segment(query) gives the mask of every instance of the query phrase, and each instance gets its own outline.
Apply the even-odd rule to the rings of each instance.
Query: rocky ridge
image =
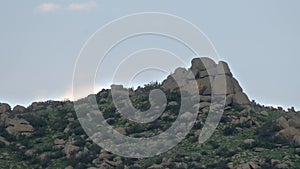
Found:
[[[72,102],[68,101],[61,102],[57,101],[35,102],[28,107],[16,106],[12,109],[7,103],[0,103],[0,168],[64,168],[68,169],[77,168],[101,169],[112,168],[193,168],[199,169],[212,168],[238,168],[242,169],[265,168],[300,168],[300,162],[300,126],[299,122],[300,114],[292,108],[286,111],[281,108],[266,107],[250,101],[231,72],[227,63],[221,61],[217,64],[209,58],[196,58],[192,60],[192,65],[190,69],[179,68],[162,83],[152,83],[136,89],[128,89],[133,105],[138,109],[145,110],[149,108],[148,96],[151,89],[160,88],[165,91],[168,101],[165,112],[154,122],[147,124],[137,124],[124,119],[113,105],[110,90],[104,89],[95,95],[100,110],[107,122],[122,134],[132,137],[150,137],[165,131],[176,118],[176,113],[181,105],[178,93],[179,88],[172,76],[176,76],[188,83],[189,79],[184,78],[189,69],[195,76],[199,90],[200,100],[200,107],[198,117],[192,130],[182,142],[173,149],[165,153],[151,158],[141,159],[126,158],[115,155],[102,149],[89,138],[82,129],[75,113]],[[212,92],[216,94],[225,94],[227,99],[224,113],[217,129],[209,140],[203,144],[198,144],[198,137],[207,116]],[[227,84],[225,93],[218,93],[218,81],[225,79]],[[114,87],[124,88],[120,85]],[[90,96],[83,99],[88,100]]]

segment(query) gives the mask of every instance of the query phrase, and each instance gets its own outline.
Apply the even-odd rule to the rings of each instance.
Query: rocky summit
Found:
[[[196,80],[198,86],[200,98],[204,98],[209,99],[212,94],[217,95],[226,95],[226,107],[233,104],[238,105],[246,105],[250,104],[249,98],[243,91],[237,80],[234,78],[227,63],[222,61],[220,61],[217,65],[212,59],[204,57],[205,58],[195,58],[191,61],[192,65],[187,71],[185,68],[177,68],[174,73],[168,76],[166,80],[163,81],[162,86],[164,90],[176,91],[180,89],[180,87],[174,78],[178,79],[183,82],[182,85],[184,86],[192,80]],[[188,79],[187,73],[193,72],[195,79]]]
[[[74,102],[68,101],[47,101],[35,102],[27,107],[18,105],[12,108],[9,104],[0,103],[0,168],[33,168],[92,169],[107,169],[111,168],[128,169],[163,169],[167,168],[172,169],[265,169],[269,168],[280,169],[287,169],[300,168],[300,113],[292,107],[288,110],[260,105],[254,101],[250,101],[231,71],[227,63],[221,61],[217,63],[208,58],[196,58],[191,61],[191,68],[178,68],[161,83],[153,82],[134,89],[126,89],[121,85],[112,85],[112,89],[117,89],[128,92],[133,106],[137,109],[144,112],[150,108],[149,94],[154,89],[161,89],[165,94],[167,101],[164,111],[157,119],[148,123],[137,123],[128,119],[121,114],[114,104],[111,89],[104,89],[97,94],[93,94],[75,102],[85,103],[95,97],[101,114],[109,125],[121,134],[136,138],[152,137],[160,134],[169,129],[176,120],[181,106],[181,92],[190,92],[191,89],[184,87],[194,81],[197,87],[197,93],[200,97],[200,102],[195,104],[200,108],[197,112],[197,118],[191,130],[180,143],[168,151],[149,158],[132,158],[119,156],[107,151],[96,144],[85,132],[80,124],[74,109]],[[209,114],[212,96],[224,96],[226,100],[222,117],[218,126],[211,137],[205,143],[199,143],[198,139]]]

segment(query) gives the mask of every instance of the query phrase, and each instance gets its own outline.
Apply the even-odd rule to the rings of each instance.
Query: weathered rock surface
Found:
[[[29,124],[29,122],[24,119],[21,119],[16,117],[12,119],[8,118],[7,117],[6,123],[7,129],[6,127],[7,132],[15,136],[17,136],[21,134],[27,135],[32,133],[34,130],[33,126]]]
[[[276,123],[281,129],[279,132],[277,132],[276,136],[282,138],[286,140],[290,143],[296,146],[300,146],[300,127],[299,118],[294,115],[290,117],[291,118],[287,120],[285,117],[281,117],[279,118],[275,121]]]
[[[11,108],[8,104],[4,103],[0,103],[0,114],[3,113],[10,112],[11,110]]]
[[[65,143],[66,142],[62,139],[55,139],[54,142],[55,145],[64,145]]]
[[[78,151],[79,149],[79,147],[78,146],[70,145],[66,145],[63,150],[63,151],[66,155],[67,158],[70,158],[72,154]]]
[[[281,117],[277,119],[276,122],[278,126],[284,129],[289,127],[288,121],[283,117]]]
[[[243,143],[247,145],[251,145],[256,141],[253,139],[246,139],[242,142],[245,142]]]
[[[242,92],[238,92],[240,93],[235,93],[233,97],[233,103],[239,105],[245,105],[250,103],[248,96],[244,93]]]
[[[300,129],[300,118],[298,118],[294,117],[293,119],[289,119],[288,121],[288,125],[291,126],[296,127],[294,128]]]
[[[17,113],[24,113],[26,110],[26,108],[22,106],[18,105],[13,108],[12,112]]]
[[[6,146],[9,146],[10,144],[5,138],[0,136],[0,142],[4,143]]]
[[[186,85],[192,80],[188,76],[192,71],[198,86],[199,94],[202,96],[209,96],[213,94],[218,95],[225,95],[227,98],[226,103],[226,107],[233,104],[240,105],[247,105],[251,103],[248,97],[243,91],[237,80],[233,77],[228,65],[228,64],[221,60],[217,65],[212,59],[205,57],[201,58],[194,58],[192,61],[192,67],[188,70],[181,68],[176,69],[174,73],[167,77],[167,79],[162,83],[162,87],[164,90],[168,90],[172,92],[177,92],[181,87]]]

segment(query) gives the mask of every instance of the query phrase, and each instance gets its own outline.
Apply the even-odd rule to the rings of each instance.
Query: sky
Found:
[[[246,0],[210,1],[192,0],[187,2],[170,0],[160,1],[156,0],[148,1],[133,0],[129,1],[57,1],[28,1],[2,0],[0,7],[0,70],[1,74],[0,91],[0,102],[6,102],[12,105],[20,104],[27,106],[33,101],[50,100],[59,100],[72,97],[72,80],[75,63],[80,51],[88,39],[101,27],[115,19],[138,12],[160,12],[167,13],[181,17],[196,25],[212,42],[220,55],[220,59],[228,62],[233,73],[251,100],[266,105],[282,106],[286,108],[293,106],[299,110],[300,106],[299,88],[300,84],[299,72],[300,56],[299,46],[300,42],[300,13],[299,8],[300,2],[296,0],[285,1],[267,0]],[[145,47],[157,46],[188,55],[188,52],[181,51],[177,44],[161,37],[138,37],[120,46],[117,51],[113,51],[108,57],[111,63],[117,63],[119,55]],[[105,81],[106,77],[99,73],[96,91],[109,85],[109,81]],[[146,80],[142,78],[138,79],[137,83],[154,81],[163,77],[162,73],[157,76],[145,76],[151,78]],[[190,63],[190,57],[186,57],[185,62]]]

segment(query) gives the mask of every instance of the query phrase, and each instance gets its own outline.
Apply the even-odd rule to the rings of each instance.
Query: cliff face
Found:
[[[226,95],[226,102],[225,106],[229,106],[234,104],[239,105],[249,105],[250,103],[248,96],[243,92],[243,90],[236,79],[233,76],[227,63],[222,61],[220,61],[217,65],[212,59],[204,57],[205,58],[194,58],[191,63],[193,64],[191,66],[188,70],[184,68],[177,68],[174,73],[168,76],[166,80],[163,81],[162,86],[163,90],[168,90],[172,92],[176,92],[183,86],[178,86],[178,83],[175,81],[174,76],[178,80],[184,82],[180,84],[188,84],[192,80],[196,80],[198,86],[200,98],[204,98],[209,100],[212,94],[217,95]],[[196,79],[188,79],[186,75],[192,72],[195,78]]]

